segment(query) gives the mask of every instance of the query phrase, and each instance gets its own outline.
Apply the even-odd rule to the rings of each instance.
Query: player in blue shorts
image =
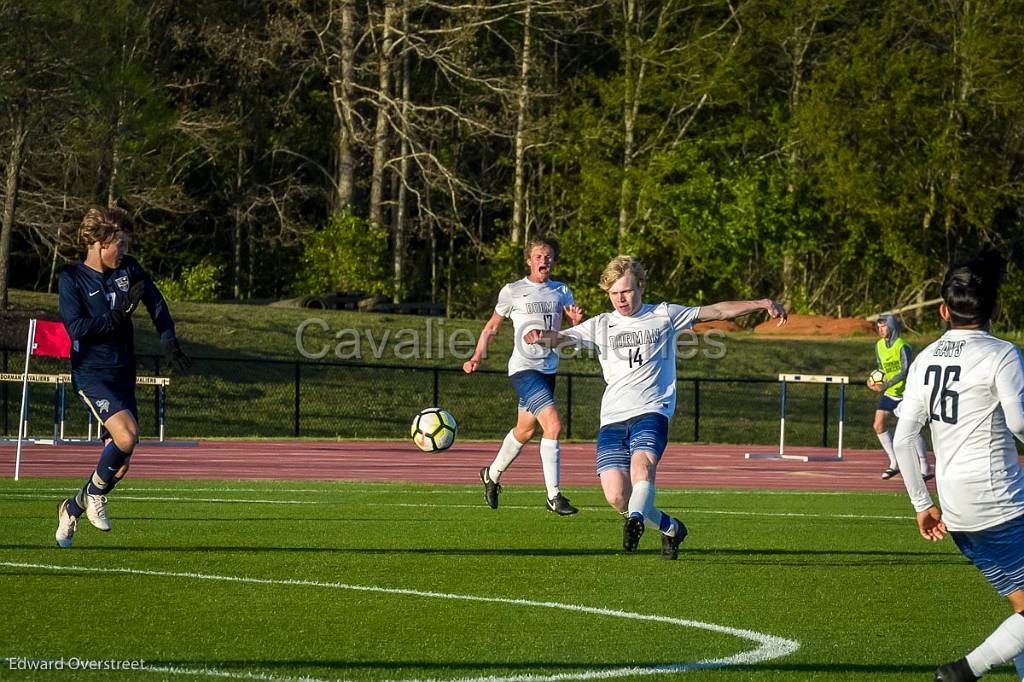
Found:
[[[542,431],[540,454],[546,490],[546,505],[549,510],[562,516],[574,514],[578,511],[560,491],[560,436],[561,422],[554,395],[555,378],[560,356],[556,351],[522,344],[521,339],[525,330],[536,327],[557,330],[561,328],[563,312],[574,325],[582,321],[583,311],[575,302],[571,291],[565,284],[551,280],[550,275],[558,256],[558,243],[552,238],[534,237],[526,246],[526,262],[530,271],[526,277],[506,285],[501,290],[493,314],[483,328],[473,355],[462,367],[467,374],[477,370],[503,320],[507,318],[512,320],[514,331],[514,347],[508,363],[508,375],[519,396],[517,423],[504,439],[492,463],[478,472],[484,487],[485,502],[493,509],[497,509],[501,475],[518,456],[524,446],[533,436],[539,423]]]
[[[939,313],[950,329],[920,353],[910,367],[893,442],[905,485],[916,512],[920,533],[926,540],[939,541],[949,532],[961,552],[1010,603],[1013,614],[967,656],[936,669],[935,682],[973,682],[994,667],[1014,659],[1019,677],[1024,678],[1024,477],[1014,438],[1024,440],[1024,365],[1019,348],[991,335],[988,331],[1005,262],[992,251],[952,265],[944,276]],[[930,427],[936,464],[936,480],[941,509],[936,507],[920,474],[915,443],[924,424]]]
[[[103,427],[101,435],[104,445],[95,471],[76,495],[58,503],[58,526],[54,537],[61,548],[71,547],[79,516],[84,512],[94,526],[103,531],[111,530],[106,497],[127,472],[131,455],[138,440],[138,416],[135,395],[136,371],[132,315],[140,303],[145,305],[159,334],[168,362],[176,369],[186,369],[191,363],[178,344],[173,323],[164,299],[148,275],[134,259],[124,253],[131,224],[130,216],[120,208],[94,207],[87,210],[80,228],[80,238],[87,249],[85,261],[63,268],[59,280],[59,302],[61,317],[72,341],[71,368],[73,389]]]
[[[875,414],[873,426],[880,443],[889,458],[889,465],[881,474],[882,480],[887,480],[899,474],[899,468],[895,458],[889,424],[902,398],[907,374],[913,358],[911,346],[900,336],[900,326],[896,316],[889,314],[881,314],[875,326],[880,339],[876,342],[876,357],[879,369],[884,375],[883,382],[875,383],[869,379],[867,383],[868,388],[880,394]],[[917,441],[918,454],[925,480],[929,480],[934,476],[928,464],[926,444],[922,436]]]
[[[607,387],[602,398],[600,426],[597,444],[597,470],[607,502],[626,519],[623,530],[623,549],[634,552],[646,527],[662,532],[662,559],[675,560],[687,530],[685,524],[654,507],[656,467],[666,447],[669,422],[676,405],[676,336],[697,322],[730,319],[764,309],[782,325],[788,317],[782,306],[770,300],[722,302],[697,308],[666,303],[644,304],[645,270],[641,262],[631,256],[618,256],[609,263],[600,279],[600,287],[608,292],[614,311],[601,314],[560,333],[541,329],[530,330],[523,339],[528,343],[571,344],[597,349]]]

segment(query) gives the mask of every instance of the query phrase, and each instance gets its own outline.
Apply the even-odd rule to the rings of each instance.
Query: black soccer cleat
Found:
[[[566,516],[576,514],[579,510],[570,504],[568,499],[559,493],[553,498],[547,499],[546,505],[548,510],[562,516]]]
[[[627,552],[632,552],[636,550],[639,544],[640,539],[644,532],[645,528],[643,517],[637,516],[628,516],[623,527],[623,549]]]
[[[676,560],[678,557],[680,544],[684,541],[687,536],[688,532],[686,527],[680,519],[674,519],[678,526],[675,536],[662,535],[662,541],[661,558],[664,560]]]
[[[975,676],[965,657],[957,661],[939,666],[935,672],[934,682],[976,682],[979,678]]]
[[[498,509],[498,498],[502,488],[500,484],[490,479],[489,472],[489,467],[484,467],[479,471],[480,478],[484,485],[484,498],[487,505],[492,509]]]

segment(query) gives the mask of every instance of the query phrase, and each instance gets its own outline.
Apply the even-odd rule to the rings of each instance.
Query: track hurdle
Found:
[[[845,410],[845,388],[849,381],[848,376],[780,374],[778,378],[781,385],[780,394],[780,426],[779,449],[777,453],[745,453],[745,459],[776,459],[793,460],[806,462],[813,461],[843,461],[843,430]],[[787,386],[789,382],[798,383],[839,384],[838,438],[837,451],[835,455],[797,455],[785,454],[785,426],[786,414]]]

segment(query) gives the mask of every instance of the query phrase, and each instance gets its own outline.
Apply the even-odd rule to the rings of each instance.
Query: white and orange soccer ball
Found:
[[[868,382],[875,385],[883,383],[885,378],[885,375],[880,369],[876,369],[869,373],[868,378]]]
[[[443,451],[449,448],[454,442],[457,432],[457,422],[449,412],[439,407],[433,407],[422,410],[414,418],[411,425],[410,434],[414,443],[421,451],[431,453]]]

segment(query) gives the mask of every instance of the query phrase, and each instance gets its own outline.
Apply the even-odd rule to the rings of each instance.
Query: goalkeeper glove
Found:
[[[190,368],[192,364],[191,358],[182,350],[176,338],[162,341],[165,362],[170,365],[174,371],[181,372]]]

